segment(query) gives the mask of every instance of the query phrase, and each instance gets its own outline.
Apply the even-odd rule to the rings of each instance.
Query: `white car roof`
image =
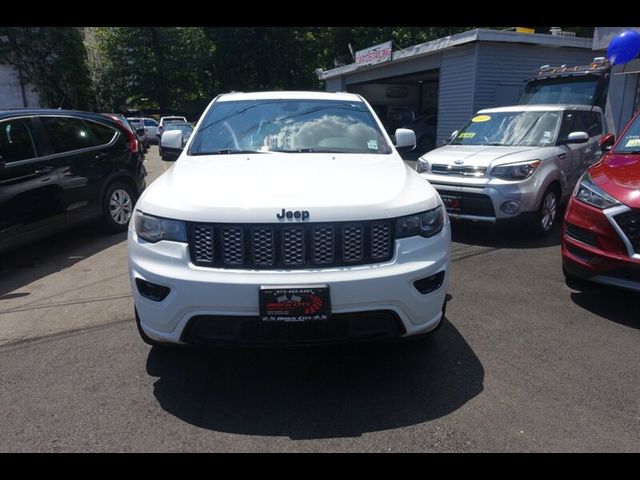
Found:
[[[310,100],[330,100],[353,101],[362,101],[358,95],[344,92],[326,92],[304,91],[272,91],[270,92],[251,92],[247,93],[241,92],[234,92],[221,95],[216,101],[220,101],[265,100],[287,100],[291,99]]]
[[[538,105],[520,105],[508,106],[484,109],[477,112],[481,114],[488,113],[510,112],[531,111],[556,111],[573,110],[596,111],[601,113],[601,109],[595,106],[585,105],[549,104],[540,104]]]

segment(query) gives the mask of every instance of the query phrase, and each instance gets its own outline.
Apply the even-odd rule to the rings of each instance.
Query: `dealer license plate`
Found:
[[[305,287],[261,287],[259,294],[260,316],[263,321],[276,321],[293,322],[323,320],[328,320],[331,310],[329,289],[327,285]]]

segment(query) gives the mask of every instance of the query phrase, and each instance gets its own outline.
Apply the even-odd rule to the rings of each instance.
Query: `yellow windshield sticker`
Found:
[[[485,122],[490,120],[492,118],[488,115],[480,115],[473,117],[471,121],[475,123]]]
[[[640,146],[640,138],[633,138],[629,140],[626,142],[625,147],[636,147]]]
[[[458,138],[465,139],[469,139],[475,137],[476,133],[477,132],[463,132],[458,135]]]

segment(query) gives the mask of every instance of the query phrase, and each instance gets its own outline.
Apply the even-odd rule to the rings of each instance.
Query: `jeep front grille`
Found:
[[[393,256],[394,235],[393,221],[377,221],[325,223],[241,225],[229,224],[210,224],[194,223],[189,225],[189,248],[192,262],[199,266],[223,268],[268,269],[291,269],[315,267],[328,267],[358,265],[385,262]]]

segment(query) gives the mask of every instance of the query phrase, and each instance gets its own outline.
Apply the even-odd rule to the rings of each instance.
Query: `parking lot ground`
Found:
[[[533,241],[524,234],[471,224],[455,223],[448,320],[430,340],[409,343],[280,350],[173,350],[163,353],[140,342],[135,326],[126,268],[126,236],[106,236],[95,226],[76,229],[0,256],[0,447],[0,451],[449,451],[640,451],[640,297],[629,293],[595,285],[567,286],[562,275],[558,229],[544,240]],[[159,161],[153,146],[147,159],[150,181],[169,166]]]

